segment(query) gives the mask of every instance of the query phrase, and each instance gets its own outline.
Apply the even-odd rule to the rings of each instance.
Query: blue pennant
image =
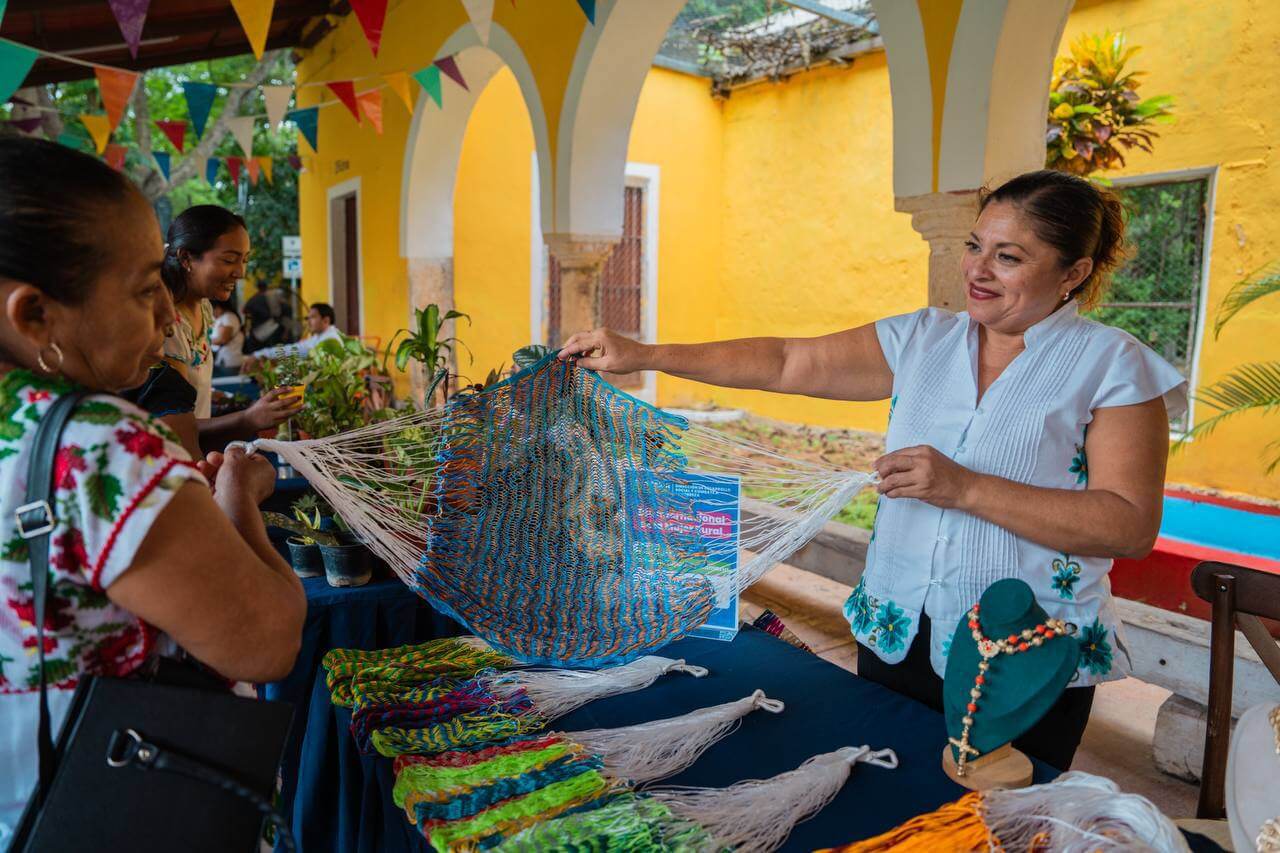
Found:
[[[170,179],[171,155],[166,152],[154,152],[153,155],[167,183]]]
[[[203,134],[218,88],[213,84],[194,82],[183,82],[183,89],[196,138],[199,139]]]
[[[318,153],[318,107],[310,107],[291,111],[286,114],[286,119],[294,122],[306,139],[313,151]]]

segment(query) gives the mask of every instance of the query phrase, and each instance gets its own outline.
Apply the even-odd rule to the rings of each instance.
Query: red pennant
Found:
[[[166,136],[179,153],[184,153],[185,136],[188,122],[179,120],[159,120],[154,123]]]
[[[328,87],[348,109],[359,123],[360,117],[357,98],[354,88],[354,83],[349,80],[347,81],[335,81],[327,83]]]
[[[356,16],[363,30],[374,57],[378,55],[386,12],[387,0],[350,0],[350,5]]]
[[[290,166],[296,170],[300,170],[302,166],[302,162],[300,156],[296,155],[288,155],[287,160]]]
[[[117,144],[107,144],[104,154],[105,162],[117,171],[123,171],[125,163],[125,158],[127,150],[125,146]]]
[[[233,182],[238,188],[239,177],[244,161],[242,157],[226,157],[225,161]]]
[[[453,80],[465,90],[469,89],[459,69],[454,56],[448,56],[437,60],[433,64]]]

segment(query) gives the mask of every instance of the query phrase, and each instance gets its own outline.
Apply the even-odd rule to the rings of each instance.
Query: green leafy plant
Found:
[[[314,439],[354,429],[368,422],[368,412],[365,405],[368,398],[367,375],[377,367],[377,353],[354,338],[326,340],[313,349],[308,358],[309,378],[303,406],[294,419],[298,426]]]
[[[300,543],[309,545],[314,544],[330,546],[339,544],[337,537],[328,532],[313,528],[308,524],[295,518],[274,511],[263,511],[262,516],[264,524],[282,529],[291,532]]]
[[[443,398],[446,403],[449,396],[449,363],[455,346],[469,350],[456,336],[442,337],[443,326],[449,321],[459,319],[471,320],[470,315],[454,310],[450,310],[442,314],[438,305],[430,304],[422,309],[415,309],[413,329],[399,329],[388,343],[383,361],[384,369],[388,360],[393,359],[397,370],[405,371],[411,361],[418,362],[425,371],[428,381],[423,403],[429,408],[433,405],[437,389],[441,389]],[[402,334],[406,336],[403,340],[399,340]]]
[[[1217,412],[1193,427],[1174,447],[1179,450],[1189,439],[1209,435],[1225,420],[1250,412],[1266,415],[1280,409],[1280,361],[1247,363],[1232,369],[1221,379],[1200,391],[1196,398]],[[1224,298],[1215,323],[1215,340],[1220,334],[1224,326],[1242,310],[1258,300],[1280,290],[1280,263],[1263,269],[1237,282]],[[1280,439],[1269,443],[1263,451],[1271,456],[1265,470],[1269,476],[1280,464]]]
[[[522,370],[531,366],[556,350],[544,345],[533,344],[516,350],[513,354],[513,361],[517,369]]]
[[[1068,56],[1056,60],[1050,91],[1048,123],[1046,138],[1048,167],[1083,176],[1098,171],[1125,165],[1124,152],[1136,148],[1151,153],[1153,140],[1157,134],[1152,125],[1173,122],[1173,96],[1159,95],[1143,100],[1136,94],[1142,71],[1128,71],[1125,66],[1140,48],[1127,46],[1124,33],[1083,34],[1071,44]]]

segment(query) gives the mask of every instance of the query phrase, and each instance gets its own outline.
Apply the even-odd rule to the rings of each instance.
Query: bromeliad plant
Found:
[[[1083,35],[1070,45],[1069,56],[1056,60],[1050,93],[1047,135],[1046,167],[1084,176],[1096,171],[1116,168],[1125,164],[1124,152],[1136,148],[1151,153],[1153,140],[1157,134],[1152,125],[1172,122],[1173,96],[1159,95],[1143,100],[1137,94],[1138,80],[1145,72],[1126,70],[1126,64],[1140,48],[1127,46],[1123,33],[1106,32],[1100,35]]]
[[[1266,415],[1280,409],[1280,361],[1252,363],[1238,366],[1217,382],[1201,390],[1196,399],[1215,410],[1215,414],[1195,425],[1174,447],[1180,449],[1188,439],[1209,435],[1225,420],[1251,411]],[[1214,331],[1216,341],[1227,323],[1242,310],[1256,301],[1280,291],[1280,262],[1262,269],[1236,283],[1225,297],[1219,309]],[[1271,455],[1266,474],[1272,474],[1280,464],[1280,439],[1269,443],[1263,451]]]
[[[383,362],[384,370],[394,351],[394,363],[397,369],[403,372],[407,369],[411,361],[419,364],[425,373],[426,383],[423,403],[428,409],[433,406],[437,389],[441,390],[443,402],[447,402],[449,397],[449,364],[455,346],[471,351],[455,336],[442,337],[443,326],[451,320],[464,319],[471,323],[470,315],[454,310],[450,310],[442,314],[438,305],[430,304],[422,309],[415,309],[413,329],[399,329],[388,343]],[[401,335],[407,335],[404,339],[397,342]]]

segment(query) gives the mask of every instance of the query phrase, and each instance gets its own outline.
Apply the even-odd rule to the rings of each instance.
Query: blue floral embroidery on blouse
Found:
[[[1076,484],[1082,484],[1087,483],[1088,479],[1088,470],[1087,455],[1085,449],[1084,443],[1087,436],[1087,424],[1082,435],[1082,442],[1075,445],[1076,453],[1072,460],[1068,470],[1071,473],[1076,475]]]
[[[1110,672],[1112,667],[1112,649],[1108,639],[1108,629],[1096,618],[1093,624],[1084,629],[1079,639],[1080,647],[1080,669],[1087,669],[1092,675],[1104,675]]]
[[[1074,586],[1079,581],[1081,573],[1081,567],[1079,563],[1071,559],[1070,555],[1064,553],[1061,558],[1052,560],[1052,567],[1054,571],[1052,579],[1052,588],[1058,593],[1061,598],[1069,600],[1074,599]]]
[[[890,600],[879,600],[865,591],[864,583],[860,581],[844,604],[843,611],[851,626],[852,631],[868,646],[874,646],[887,655],[903,648],[913,620],[905,615],[903,609]]]
[[[879,649],[886,653],[893,653],[903,648],[905,639],[910,627],[912,620],[904,615],[903,610],[891,601],[885,601],[881,606],[876,615],[876,643]]]

